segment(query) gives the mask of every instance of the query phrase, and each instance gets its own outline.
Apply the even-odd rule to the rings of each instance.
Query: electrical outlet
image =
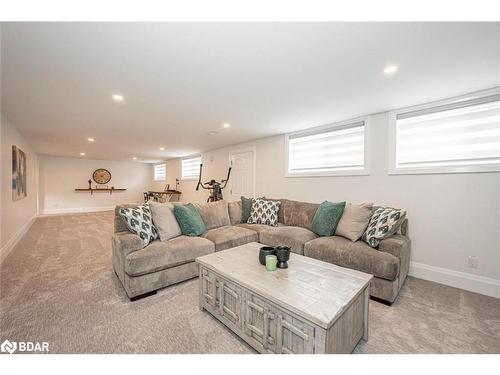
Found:
[[[472,268],[477,269],[479,265],[479,257],[475,256],[470,256],[469,255],[467,264],[469,268]]]

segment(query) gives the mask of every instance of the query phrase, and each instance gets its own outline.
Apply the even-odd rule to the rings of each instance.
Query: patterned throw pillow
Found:
[[[127,227],[132,233],[136,234],[141,238],[143,246],[144,247],[154,240],[158,239],[158,233],[156,228],[153,224],[151,210],[148,204],[130,208],[120,208],[119,214],[126,222]]]
[[[362,239],[372,247],[377,247],[381,240],[389,237],[395,233],[401,225],[406,216],[406,211],[400,209],[396,209],[388,207],[385,208],[381,207],[374,212],[364,233]]]
[[[248,217],[247,223],[254,224],[263,224],[271,226],[277,226],[278,222],[278,214],[281,202],[277,201],[273,201],[262,199],[255,199],[252,204],[251,211],[249,218]]]

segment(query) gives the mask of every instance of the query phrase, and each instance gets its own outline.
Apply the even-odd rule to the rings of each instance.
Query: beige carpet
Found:
[[[130,303],[111,267],[111,239],[113,218],[111,212],[40,217],[25,237],[3,262],[0,277],[0,342],[6,339],[13,341],[48,341],[51,353],[255,353],[252,349],[207,313],[199,311],[197,304],[197,281],[193,280],[161,290],[157,295]],[[500,300],[409,277],[393,307],[370,301],[370,337],[368,342],[361,342],[355,350],[356,353],[500,353]]]

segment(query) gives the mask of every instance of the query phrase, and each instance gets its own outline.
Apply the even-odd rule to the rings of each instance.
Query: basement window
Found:
[[[201,156],[196,156],[192,157],[187,157],[182,159],[182,179],[197,179],[199,176],[201,160]]]
[[[369,173],[366,167],[367,152],[365,143],[367,128],[367,118],[362,118],[290,134],[286,135],[287,161],[286,177],[330,176],[341,175],[364,175]]]
[[[154,165],[154,180],[157,181],[165,181],[166,179],[166,164],[163,163],[163,164]]]
[[[500,89],[481,94],[477,94],[393,112],[390,116],[391,132],[391,159],[389,168],[391,174],[449,173],[488,172],[500,171]]]

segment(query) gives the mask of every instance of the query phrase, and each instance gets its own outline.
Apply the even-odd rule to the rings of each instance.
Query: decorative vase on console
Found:
[[[93,189],[91,187],[91,182],[92,182],[90,178],[88,181],[89,186],[89,190]]]
[[[279,246],[275,248],[278,262],[277,267],[283,269],[284,269],[288,268],[288,264],[287,261],[289,260],[290,254],[290,247],[286,246]]]

